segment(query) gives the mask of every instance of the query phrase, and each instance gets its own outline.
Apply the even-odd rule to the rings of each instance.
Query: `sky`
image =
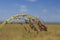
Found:
[[[60,22],[60,0],[0,0],[0,21],[2,21],[6,20],[12,16],[14,16],[14,15],[23,13],[37,17],[42,21],[47,22],[58,22],[56,23]]]

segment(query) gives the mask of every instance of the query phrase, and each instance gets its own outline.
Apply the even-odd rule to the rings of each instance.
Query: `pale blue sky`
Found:
[[[0,0],[0,21],[2,21],[7,19],[14,15],[24,13],[34,16],[36,16],[45,22],[60,22],[60,0]]]

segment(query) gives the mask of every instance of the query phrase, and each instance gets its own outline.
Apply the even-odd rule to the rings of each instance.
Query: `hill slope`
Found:
[[[38,32],[40,33],[38,34],[32,30],[31,31],[30,34],[28,31],[27,32],[25,28],[24,30],[24,26],[28,27],[27,28],[27,30],[31,30],[29,28],[29,25],[25,24],[21,25],[23,24],[19,25],[21,24],[8,24],[4,25],[1,29],[0,27],[0,40],[60,40],[60,25],[56,24],[55,25],[53,24],[46,24],[47,28],[48,26],[48,31],[46,32],[42,31]]]

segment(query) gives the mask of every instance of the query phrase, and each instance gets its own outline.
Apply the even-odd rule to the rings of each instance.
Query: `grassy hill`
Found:
[[[60,40],[60,24],[44,24],[47,26],[48,30],[49,31],[43,32],[45,31],[40,31],[38,34],[32,30],[30,29],[29,28],[29,24],[8,24],[4,25],[1,29],[0,27],[0,40]],[[24,27],[27,27],[27,30],[31,30],[31,32],[30,33],[25,30]]]

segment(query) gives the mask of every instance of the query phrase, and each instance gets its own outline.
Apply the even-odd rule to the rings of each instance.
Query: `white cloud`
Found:
[[[24,13],[28,12],[28,7],[26,5],[22,5],[16,4],[17,5],[19,9],[18,8],[18,13]]]
[[[28,7],[29,6],[19,4],[17,3],[16,5],[18,9],[18,13],[28,13],[26,12],[30,11]]]
[[[36,2],[38,0],[26,0],[32,2]]]
[[[14,5],[19,6],[21,5],[17,3]]]
[[[28,11],[28,9],[26,5],[20,5],[20,12],[23,13]]]
[[[49,11],[47,9],[43,9],[42,12],[45,13]]]
[[[60,10],[57,10],[57,13],[60,13]]]

